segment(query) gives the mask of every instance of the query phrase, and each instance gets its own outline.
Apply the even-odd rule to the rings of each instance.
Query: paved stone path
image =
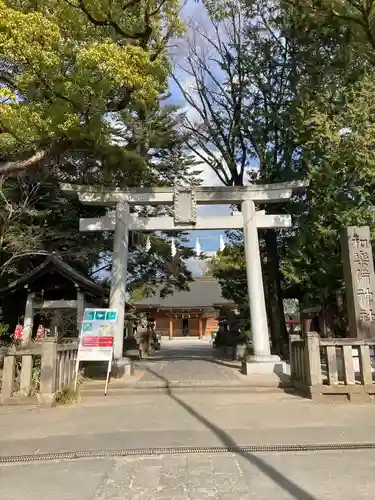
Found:
[[[230,454],[212,455],[200,454],[118,459],[90,459],[0,466],[0,500],[120,500],[202,500],[206,499],[219,500],[272,500],[365,500],[374,498],[375,484],[375,451],[339,452],[280,454],[234,455]]]
[[[187,337],[173,340],[163,339],[161,345],[161,351],[156,351],[153,356],[143,360],[134,362],[134,376],[119,380],[112,379],[109,386],[109,393],[114,389],[121,387],[136,390],[140,388],[144,389],[169,388],[181,387],[190,389],[194,387],[219,388],[227,388],[231,390],[235,387],[241,390],[250,387],[265,387],[278,388],[280,385],[290,387],[290,377],[286,375],[281,377],[275,374],[246,376],[241,373],[241,362],[228,359],[218,359],[210,340],[206,339],[192,338]],[[82,398],[102,393],[102,383],[94,380],[87,380],[81,388]]]
[[[375,442],[375,405],[321,405],[290,395],[227,391],[217,392],[204,389],[180,392],[174,388],[166,393],[137,391],[133,394],[116,393],[113,389],[108,395],[89,398],[80,405],[49,409],[0,407],[0,456],[77,451],[93,451],[106,449],[202,446],[206,447],[261,444]],[[194,454],[38,462],[16,465],[0,465],[0,500],[183,500],[242,500],[246,499],[269,500],[365,500],[374,498],[375,484],[375,450],[331,452],[243,454]],[[144,371],[143,376],[151,381],[162,377],[171,382],[183,375],[188,380],[220,378],[230,382],[232,376],[240,377],[230,363],[222,365],[210,361],[211,346],[207,343],[190,345],[185,341],[176,347],[173,340],[156,360],[138,365],[152,367],[154,373]]]
[[[135,368],[139,375],[142,383],[162,382],[170,384],[178,383],[197,384],[212,382],[225,384],[231,382],[235,383],[246,382],[247,378],[240,373],[240,362],[234,362],[227,360],[219,360],[214,357],[212,343],[207,340],[200,340],[196,338],[182,338],[184,339],[166,340],[162,339],[161,350],[156,352],[154,357],[143,361],[137,362]]]

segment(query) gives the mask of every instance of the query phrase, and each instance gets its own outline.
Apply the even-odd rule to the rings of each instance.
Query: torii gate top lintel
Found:
[[[236,204],[246,200],[251,200],[257,203],[277,203],[289,199],[293,192],[304,190],[308,187],[308,182],[302,181],[293,181],[295,182],[226,187],[228,186],[201,186],[138,188],[123,189],[119,188],[107,188],[103,186],[81,186],[69,184],[62,184],[61,189],[65,192],[76,192],[81,202],[85,204],[112,206],[122,202],[139,205],[172,205],[176,203],[176,197],[191,196],[196,204]]]

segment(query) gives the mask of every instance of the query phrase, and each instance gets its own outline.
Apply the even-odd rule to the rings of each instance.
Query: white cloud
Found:
[[[207,161],[205,163],[204,158],[207,158],[207,154],[201,149],[197,149],[197,154],[195,155],[197,162],[200,162],[197,169],[202,170],[200,177],[202,181],[202,186],[223,186],[223,184],[216,173],[211,167]],[[214,156],[218,160],[220,160],[221,154],[217,152],[212,152],[210,156]],[[222,160],[222,164],[224,169],[229,173],[229,170],[224,160]]]
[[[196,87],[197,83],[188,59],[192,52],[196,50],[199,55],[211,68],[215,74],[218,70],[218,64],[216,63],[217,55],[216,51],[208,41],[212,36],[213,40],[217,35],[214,30],[212,23],[203,2],[198,2],[195,0],[187,0],[181,12],[181,16],[187,27],[185,35],[173,48],[170,52],[170,56],[174,67],[174,74],[183,89],[188,95],[192,102],[197,104],[197,107],[188,103],[184,98],[181,91],[177,91],[182,102],[182,108],[189,120],[193,123],[201,121],[201,117],[197,108],[201,107],[198,91]],[[200,74],[199,67],[193,68]]]
[[[204,163],[198,155],[197,157],[197,161],[202,161],[198,168],[198,169],[202,171],[200,177],[202,181],[201,185],[210,187],[211,186],[223,186],[223,184],[213,169],[209,165],[208,163]],[[226,215],[230,214],[230,210],[229,206],[225,205],[199,205],[196,213],[200,216],[215,216]],[[205,156],[202,150],[198,152],[203,156]],[[220,155],[214,155],[218,157]]]
[[[202,172],[200,176],[202,180],[202,186],[223,186],[223,184],[213,169],[206,163],[202,162],[201,166]]]
[[[182,105],[182,110],[185,114],[187,119],[192,123],[201,122],[201,117],[198,110],[199,108],[199,94],[197,90],[195,77],[186,71],[182,69],[178,61],[186,59],[187,55],[180,54],[175,68],[175,77],[178,79],[183,91],[176,89],[180,97]],[[197,108],[186,101],[184,97],[183,92],[187,94],[192,101],[192,102],[197,104]]]

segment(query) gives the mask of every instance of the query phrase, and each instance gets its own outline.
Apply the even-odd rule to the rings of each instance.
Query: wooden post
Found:
[[[16,360],[14,355],[10,355],[4,357],[4,361],[2,379],[1,398],[1,402],[5,402],[11,398],[13,394],[14,387],[15,373],[15,366]]]
[[[85,297],[84,293],[83,293],[78,290],[77,293],[77,327],[78,337],[80,334],[81,326],[83,319],[84,315],[85,303]]]
[[[171,316],[170,320],[169,331],[169,339],[172,340],[173,338],[173,319]]]
[[[53,309],[53,313],[50,325],[51,334],[54,336],[61,335],[61,331],[60,333],[59,330],[61,323],[61,312],[59,309],[55,309],[54,311]]]
[[[56,338],[48,338],[43,341],[42,348],[41,370],[40,391],[40,406],[50,407],[54,404],[56,389],[56,379],[57,357],[57,342]]]
[[[69,353],[68,351],[64,351],[63,353],[64,363],[64,387],[67,387],[69,384]]]
[[[309,386],[323,385],[322,384],[321,359],[320,355],[319,334],[316,332],[307,332],[306,337],[307,375],[307,382]]]
[[[57,371],[57,377],[56,390],[59,391],[63,388],[64,382],[64,359],[63,352],[59,352],[57,356],[57,367],[56,365]]]
[[[23,338],[22,343],[27,344],[31,339],[33,330],[34,318],[34,307],[35,293],[33,292],[28,293],[25,309],[24,321],[23,330]]]
[[[199,319],[199,338],[202,339],[203,333],[203,321],[201,317]]]

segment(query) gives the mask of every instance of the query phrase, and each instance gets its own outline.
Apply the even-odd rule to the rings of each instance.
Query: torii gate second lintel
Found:
[[[81,202],[86,204],[116,206],[115,210],[104,217],[93,219],[80,219],[80,231],[94,231],[115,230],[111,284],[110,307],[118,311],[118,322],[115,336],[114,357],[119,360],[123,355],[123,326],[125,314],[125,300],[129,231],[134,230],[154,231],[158,230],[165,231],[212,229],[243,229],[252,335],[254,354],[245,362],[246,373],[272,373],[284,371],[285,365],[278,356],[271,356],[258,237],[258,228],[267,228],[290,227],[291,220],[289,215],[269,215],[261,211],[256,211],[255,203],[279,203],[290,198],[293,192],[304,190],[309,184],[303,182],[237,187],[158,188],[148,189],[111,190],[101,187],[62,185],[64,192],[77,192]],[[196,204],[241,204],[241,212],[225,217],[196,217]],[[174,217],[162,217],[140,218],[130,212],[129,204],[140,205],[173,205]]]
[[[149,232],[154,231],[173,232],[178,231],[243,229],[243,217],[242,212],[235,212],[230,216],[222,216],[196,217],[195,223],[182,223],[176,224],[176,218],[173,217],[163,216],[144,218],[130,213],[128,217],[127,223],[129,231],[142,231]],[[80,231],[114,231],[116,224],[116,211],[111,211],[105,217],[91,218],[84,218],[80,219]],[[255,221],[257,228],[287,228],[291,226],[291,215],[279,215],[267,214],[263,211],[256,211],[255,217]]]

